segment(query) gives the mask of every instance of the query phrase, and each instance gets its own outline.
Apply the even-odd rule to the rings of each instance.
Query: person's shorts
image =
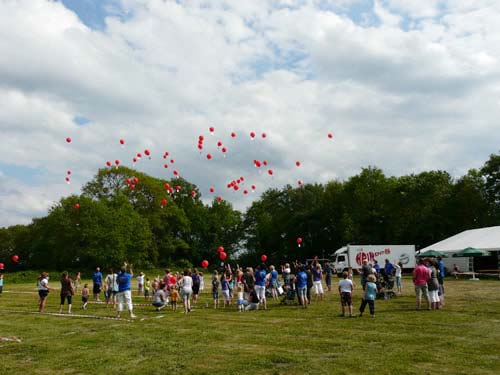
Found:
[[[222,290],[222,296],[224,301],[229,301],[230,299],[230,294],[228,289],[226,290]]]
[[[149,297],[149,290],[144,290],[144,295],[145,297]]]
[[[308,288],[304,287],[299,288],[301,287],[299,287],[297,290],[298,296],[301,298],[306,298],[306,289]]]
[[[49,292],[48,290],[39,290],[38,293],[40,298],[44,298],[48,296]]]
[[[440,302],[440,299],[438,294],[438,290],[433,290],[428,292],[429,294],[429,298],[431,303],[436,303]]]
[[[422,296],[423,295],[426,299],[428,296],[428,286],[426,285],[415,285],[415,291],[417,298],[421,298]]]
[[[260,301],[264,300],[266,298],[265,293],[266,289],[265,286],[261,286],[257,285],[255,287],[255,291]]]
[[[185,290],[183,289],[182,297],[183,301],[188,301],[190,299],[192,292],[191,288],[190,290]]]
[[[218,300],[219,298],[219,292],[218,290],[214,290],[213,289],[212,294],[214,300]]]
[[[344,306],[348,306],[352,305],[352,294],[348,292],[342,292],[341,295],[341,304]]]
[[[271,282],[270,286],[272,289],[276,289],[278,288],[278,284],[276,280],[272,281]]]
[[[327,275],[325,279],[325,281],[327,286],[331,286],[332,282],[332,277],[329,275]]]
[[[100,294],[101,290],[101,286],[98,284],[94,284],[93,287],[93,294]]]
[[[200,289],[199,285],[194,285],[193,284],[192,289],[193,294],[198,295],[199,293],[199,289]]]
[[[87,303],[88,301],[88,296],[82,296],[82,303]]]
[[[72,295],[61,295],[60,298],[60,304],[63,305],[64,305],[65,300],[67,300],[68,304],[71,305],[72,303]]]

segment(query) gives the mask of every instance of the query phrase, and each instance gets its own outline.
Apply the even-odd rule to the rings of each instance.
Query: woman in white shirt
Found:
[[[184,304],[184,312],[187,313],[191,311],[190,300],[190,299],[192,292],[192,287],[193,283],[191,275],[191,271],[190,269],[186,269],[185,271],[184,269],[184,274],[180,282],[180,286],[182,287],[182,296]]]
[[[47,272],[42,272],[37,280],[37,285],[38,293],[40,298],[39,303],[39,312],[42,313],[45,307],[47,297],[50,289],[48,283],[49,276]]]

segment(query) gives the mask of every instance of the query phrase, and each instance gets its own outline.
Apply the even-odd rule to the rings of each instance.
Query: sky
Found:
[[[173,179],[173,170],[197,186],[206,204],[219,195],[242,211],[269,188],[303,183],[324,183],[334,179],[345,180],[368,166],[380,167],[388,175],[399,176],[429,170],[446,170],[456,178],[481,165],[500,148],[500,2],[493,0],[293,0],[211,1],[189,0],[0,0],[0,197],[0,227],[28,223],[47,214],[49,208],[62,197],[80,193],[82,188],[109,159],[160,178]],[[245,180],[237,191],[227,189],[227,183],[242,176]],[[144,157],[134,164],[132,158],[146,149],[151,151],[150,158]],[[267,161],[268,166],[255,167],[253,160]],[[203,151],[197,148],[199,135],[204,137]],[[70,170],[70,185],[64,180]],[[227,153],[221,153],[220,140]]]

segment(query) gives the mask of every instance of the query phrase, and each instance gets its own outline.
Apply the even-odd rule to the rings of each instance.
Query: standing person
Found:
[[[297,291],[300,303],[303,307],[303,308],[307,308],[308,301],[306,295],[307,295],[306,291],[307,287],[307,275],[305,271],[305,267],[303,265],[295,277],[294,282],[296,283]]]
[[[269,279],[270,277],[270,285],[271,293],[273,300],[277,300],[278,298],[278,273],[273,265],[271,265],[270,268]]]
[[[380,265],[379,265],[377,260],[375,260],[374,259],[373,264],[374,262],[373,267],[375,270],[376,275],[378,275],[380,272]]]
[[[144,296],[146,301],[149,300],[150,297],[151,283],[149,279],[150,278],[146,278],[145,282],[144,283]]]
[[[72,297],[74,293],[73,288],[72,280],[69,276],[67,271],[64,271],[61,276],[61,281],[60,279],[61,284],[60,297],[60,307],[59,314],[61,314],[65,300],[67,300],[68,304],[68,314],[71,314],[72,306]]]
[[[203,272],[200,271],[199,273],[200,283],[199,291],[202,292],[203,292],[204,288],[204,277]]]
[[[427,302],[427,306],[429,310],[431,309],[429,300],[427,283],[430,278],[429,270],[425,267],[423,259],[418,259],[418,264],[415,268],[413,272],[413,282],[415,287],[416,299],[416,309],[419,310],[421,309],[421,299],[423,295]]]
[[[48,282],[49,278],[49,274],[45,272],[42,272],[37,280],[37,286],[39,297],[39,311],[41,314],[44,310],[46,302],[47,297],[51,288],[49,287]]]
[[[87,310],[86,309],[88,302],[90,291],[88,288],[88,284],[86,283],[85,283],[81,291],[82,301],[82,309],[85,310]]]
[[[99,296],[101,292],[102,280],[102,274],[99,267],[97,267],[96,270],[93,275],[93,291],[94,299],[95,301],[99,301]]]
[[[441,257],[437,257],[438,263],[438,277],[439,289],[438,294],[440,299],[439,306],[440,308],[444,306],[444,298],[445,294],[444,285],[444,277],[446,276],[446,272],[445,268],[444,263]]]
[[[117,297],[118,303],[117,317],[120,318],[121,313],[123,309],[123,303],[125,302],[128,310],[130,314],[130,318],[137,318],[133,313],[133,309],[131,287],[131,280],[133,276],[133,272],[132,267],[125,262],[121,269],[119,274],[117,275],[118,291]]]
[[[306,288],[307,303],[310,304],[311,302],[311,288],[312,288],[314,284],[313,280],[313,276],[310,265],[308,265],[306,269],[307,281],[307,290]]]
[[[327,288],[328,292],[332,291],[331,290],[332,283],[332,279],[334,271],[333,267],[331,266],[329,262],[326,262],[325,267],[325,281]]]
[[[228,278],[227,273],[223,273],[221,276],[220,281],[224,306],[225,309],[225,307],[230,305],[230,295],[229,284],[230,274]]]
[[[244,311],[244,305],[243,292],[243,288],[240,286],[238,286],[237,289],[237,303],[239,313]]]
[[[266,267],[264,263],[262,263],[258,268],[254,276],[255,278],[255,291],[258,297],[260,302],[263,306],[265,311],[267,308],[266,297],[265,293],[266,287],[265,288],[266,280]]]
[[[219,287],[218,272],[215,270],[214,270],[212,278],[212,293],[214,304],[214,309],[216,309],[218,308],[219,300]]]
[[[192,300],[193,304],[196,304],[197,303],[200,287],[200,279],[199,274],[197,268],[194,268],[194,269],[191,276],[193,282],[192,289]]]
[[[401,280],[402,272],[402,266],[403,268],[402,262],[398,262],[398,263],[394,265],[395,270],[395,274],[397,291],[400,295],[402,292],[402,284]]]
[[[171,306],[173,311],[176,312],[177,308],[177,302],[179,298],[179,293],[176,285],[173,285],[170,292],[171,302]]]
[[[2,293],[3,289],[3,275],[4,274],[0,273],[0,294]]]
[[[315,267],[312,271],[313,281],[313,285],[315,289],[315,293],[316,301],[318,300],[318,295],[319,297],[321,302],[323,300],[324,290],[323,292],[322,281],[322,277],[323,273],[321,267],[321,266],[318,262]]]
[[[182,295],[184,307],[184,313],[188,313],[191,312],[191,306],[190,301],[191,295],[193,291],[192,289],[193,281],[191,276],[191,270],[189,269],[185,269],[183,275],[184,276],[180,279],[179,283],[182,288]]]
[[[139,296],[143,295],[144,285],[145,278],[145,274],[142,272],[141,271],[137,277],[138,289],[138,294]]]
[[[255,280],[252,267],[247,267],[246,272],[243,276],[244,290],[246,294],[246,299],[249,300],[250,298],[250,291],[254,289],[255,284]]]
[[[361,305],[359,310],[360,312],[359,317],[362,317],[367,303],[368,303],[371,317],[375,317],[375,300],[377,289],[376,282],[376,278],[374,274],[370,274],[367,279],[366,285],[365,286],[365,290]]]
[[[393,273],[395,267],[394,266],[389,260],[390,259],[385,259],[385,263],[384,268],[385,274],[384,278],[387,282],[389,278]]]
[[[118,281],[118,275],[115,273],[113,268],[110,268],[108,274],[105,279],[105,283],[107,286],[107,290],[105,296],[105,298],[106,308],[111,300],[114,308],[115,304],[116,306],[116,297],[119,290]]]
[[[73,281],[74,291],[75,295],[77,293],[79,285],[80,285],[81,281],[81,273],[79,272],[77,272]]]
[[[374,273],[373,272],[371,266],[368,264],[368,260],[364,259],[362,263],[362,267],[360,272],[361,276],[361,285],[363,290],[365,290],[366,285],[367,281],[369,275]]]
[[[282,267],[282,276],[284,287],[286,290],[287,292],[291,287],[291,269],[289,263],[287,263],[283,266]]]
[[[349,316],[353,318],[352,302],[353,282],[348,277],[348,272],[343,272],[343,279],[339,282],[338,289],[341,300],[342,313],[341,316],[344,317],[345,315],[345,308],[347,305],[349,312]]]
[[[439,294],[438,296],[439,288],[437,262],[431,259],[429,262],[430,266],[429,268],[430,274],[430,278],[427,283],[428,291],[429,295],[429,299],[431,303],[431,309],[434,310],[439,309]]]

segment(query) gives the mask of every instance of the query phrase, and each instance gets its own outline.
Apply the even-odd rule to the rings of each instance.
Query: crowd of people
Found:
[[[210,277],[213,308],[229,308],[234,304],[239,312],[251,310],[268,309],[267,298],[275,301],[284,296],[282,302],[294,300],[305,310],[311,303],[313,290],[315,302],[321,302],[325,299],[324,283],[328,292],[332,291],[332,279],[336,271],[332,265],[327,262],[322,266],[316,257],[312,262],[303,264],[298,261],[281,265],[281,279],[276,268],[272,265],[260,264],[255,270],[251,267],[242,268],[238,265],[234,268],[228,263],[219,271],[215,269]],[[137,294],[159,311],[168,306],[177,311],[177,303],[182,301],[183,312],[187,314],[192,311],[192,306],[197,304],[199,295],[205,288],[205,275],[195,267],[178,273],[165,268],[165,274],[151,279],[141,272],[136,276],[137,286]],[[401,279],[403,266],[400,262],[393,265],[387,258],[382,268],[375,259],[371,264],[366,259],[358,271],[363,294],[360,304],[358,316],[362,316],[367,304],[371,315],[375,317],[375,299],[380,298],[389,299],[394,295],[403,293]],[[131,265],[124,263],[117,274],[112,267],[104,278],[98,266],[92,276],[92,290],[94,302],[115,306],[119,318],[125,305],[131,318],[135,318],[132,300],[132,289],[133,271]],[[434,259],[418,259],[418,263],[413,272],[413,282],[415,287],[417,311],[421,309],[422,299],[426,300],[428,309],[441,309],[444,305],[444,264],[440,258]],[[337,288],[341,305],[341,316],[354,317],[352,296],[355,286],[353,268],[348,268],[341,276]],[[67,272],[63,272],[60,281],[60,314],[66,301],[68,305],[68,313],[72,312],[72,300],[81,284],[80,272],[71,279]],[[37,281],[39,297],[39,311],[44,312],[47,296],[52,289],[48,285],[49,275],[43,271]],[[85,283],[81,289],[82,309],[87,309],[90,293],[89,285]],[[105,300],[99,300],[102,292]]]

